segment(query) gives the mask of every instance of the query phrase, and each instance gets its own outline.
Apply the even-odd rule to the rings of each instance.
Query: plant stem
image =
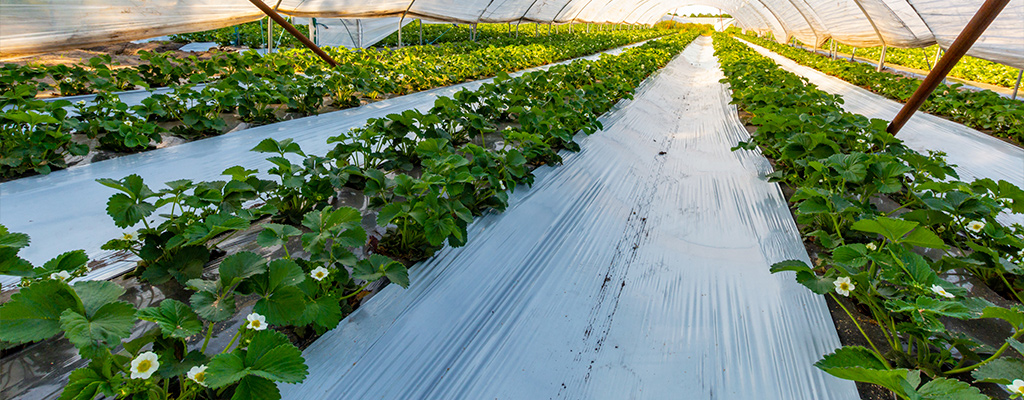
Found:
[[[239,337],[243,329],[244,328],[239,328],[229,343],[221,352],[222,354],[227,352]]]
[[[993,355],[977,364],[972,365],[947,371],[943,374],[948,375],[971,371],[996,359],[1004,352],[1008,349],[1010,345],[1009,342],[1005,342]],[[1013,334],[1010,338],[1017,339],[1023,334],[1024,334],[1024,330],[1019,330]]]
[[[1013,289],[1013,288],[1002,272],[997,269],[996,272],[999,277],[1007,287],[1007,290],[1009,290],[1019,302],[1024,303],[1024,299],[1022,299],[1019,293]]]
[[[870,345],[875,352],[881,362],[885,365],[888,370],[892,368],[882,355],[882,354],[878,349],[873,342],[862,328],[855,318],[852,314],[838,298],[832,293],[828,293],[834,300],[846,313],[854,323],[858,330]]]
[[[353,296],[361,292],[373,282],[368,282],[362,286],[355,291],[351,293],[340,298],[339,299],[339,300],[343,300]]]
[[[207,331],[203,344],[201,348],[201,353],[205,353],[208,344],[211,338],[212,334],[213,322],[209,322],[207,326]]]

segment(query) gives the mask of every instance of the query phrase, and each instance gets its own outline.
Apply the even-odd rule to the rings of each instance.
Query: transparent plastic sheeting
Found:
[[[830,38],[852,46],[922,47],[937,43],[946,49],[982,4],[981,0],[580,0],[280,0],[267,2],[283,14],[302,17],[353,18],[405,17],[451,22],[521,22],[558,23],[582,22],[640,24],[654,23],[669,11],[682,6],[698,4],[721,8],[735,17],[740,28],[772,33],[782,42],[794,37],[805,43],[820,45]],[[211,29],[260,18],[263,14],[247,0],[1,0],[0,5],[0,58],[177,33]],[[967,54],[1020,68],[1024,66],[1024,0],[1010,0],[1008,5]]]
[[[38,265],[66,251],[83,248],[92,260],[111,260],[116,258],[116,253],[100,250],[101,244],[128,231],[117,228],[105,211],[107,199],[117,192],[94,181],[99,178],[120,179],[130,174],[139,174],[152,189],[163,188],[165,182],[180,179],[191,179],[195,181],[223,180],[222,171],[234,165],[265,171],[272,165],[266,161],[267,155],[249,151],[265,138],[283,139],[292,138],[309,154],[324,154],[335,146],[326,142],[328,138],[365,124],[367,120],[410,109],[429,111],[438,96],[450,96],[462,88],[473,89],[492,79],[485,79],[401,96],[349,109],[257,127],[166,148],[139,153],[56,171],[46,175],[38,175],[0,183],[0,222],[14,232],[27,233],[32,239],[31,245],[20,252],[20,256]],[[121,260],[90,272],[84,279],[108,279],[133,267],[133,263]],[[21,281],[16,277],[0,276],[0,287],[6,290]],[[121,97],[140,102],[148,93],[144,91],[135,91]],[[629,47],[638,46],[641,42],[604,52],[608,54],[616,54]],[[594,59],[600,55],[590,55],[583,59]],[[508,74],[518,77],[524,71]],[[539,66],[525,71],[548,68]]]
[[[1024,149],[955,122],[922,112],[916,112],[897,135],[911,148],[922,153],[931,150],[945,152],[949,163],[954,165],[960,179],[967,180],[986,178],[997,180],[1005,180],[1019,187],[1024,187]],[[883,97],[839,79],[802,65],[760,46],[741,40],[759,53],[772,59],[782,68],[806,78],[820,89],[829,93],[841,95],[844,100],[843,108],[849,112],[889,121],[902,109],[902,104]],[[999,221],[1007,224],[1024,223],[1024,214],[1004,214],[998,217]]]
[[[840,345],[824,300],[796,283],[792,273],[770,274],[769,265],[787,258],[809,261],[778,185],[765,180],[770,163],[756,152],[731,152],[730,147],[747,136],[725,87],[708,37],[702,37],[639,89],[634,100],[603,116],[604,130],[581,140],[582,152],[566,155],[563,166],[539,168],[533,188],[517,187],[505,212],[485,215],[470,225],[470,241],[464,248],[445,248],[431,259],[410,268],[412,284],[407,290],[390,284],[303,352],[310,374],[301,385],[280,385],[284,399],[674,399],[858,399],[854,383],[830,377],[812,364]]]
[[[353,19],[316,18],[317,26],[316,33],[318,46],[342,46],[350,48],[365,48],[373,45],[397,31],[399,23],[406,25],[413,22],[413,19],[393,18]],[[304,19],[296,23],[308,24],[310,19]],[[408,38],[403,38],[406,44],[413,44]]]

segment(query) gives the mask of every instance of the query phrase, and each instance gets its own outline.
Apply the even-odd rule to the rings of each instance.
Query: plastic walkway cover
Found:
[[[32,237],[32,244],[21,252],[22,257],[38,265],[69,249],[85,249],[91,260],[105,259],[114,253],[100,250],[101,245],[112,238],[121,236],[125,232],[114,225],[104,209],[107,199],[116,192],[95,182],[99,178],[120,179],[130,174],[139,174],[151,188],[163,188],[165,182],[180,179],[191,179],[196,181],[225,179],[221,171],[235,165],[266,171],[271,164],[266,161],[267,155],[249,151],[268,136],[280,140],[292,138],[309,154],[324,154],[335,146],[326,142],[327,138],[364,125],[368,119],[413,109],[425,112],[431,108],[438,96],[450,96],[462,89],[474,90],[491,78],[401,96],[354,108],[257,127],[162,149],[138,153],[7,182],[0,183],[1,208],[0,222],[14,232],[26,233]],[[86,279],[107,279],[135,266],[131,262],[122,262],[92,271]],[[140,102],[150,94],[146,91],[134,91],[120,97],[127,102]],[[0,276],[0,286],[7,288],[21,281],[18,277]],[[580,58],[593,59],[604,53],[616,54],[641,42]],[[544,66],[508,74],[516,77],[528,71],[548,68]],[[89,100],[91,96],[81,96],[81,100]]]
[[[1024,149],[955,122],[922,112],[916,112],[896,136],[913,149],[923,153],[929,150],[946,152],[949,163],[956,165],[955,169],[962,180],[989,178],[995,180],[1005,180],[1019,187],[1024,187]],[[889,121],[899,112],[903,105],[837,78],[800,64],[760,46],[739,39],[761,54],[772,59],[781,67],[807,79],[822,90],[843,96],[844,102],[843,107],[846,111]],[[1024,223],[1024,215],[1003,213],[999,220],[1004,223]]]
[[[770,275],[768,265],[788,258],[808,259],[778,186],[764,181],[770,165],[756,152],[730,152],[730,147],[746,137],[712,54],[711,38],[703,37],[640,88],[634,100],[603,118],[606,129],[582,140],[582,152],[567,156],[563,167],[539,169],[535,186],[515,191],[508,211],[479,218],[470,228],[471,241],[464,248],[448,249],[411,269],[413,286],[406,290],[391,284],[304,351],[310,373],[303,384],[281,386],[285,399],[549,399],[858,399],[854,383],[829,377],[811,364],[840,345],[823,299],[798,285],[790,274]]]

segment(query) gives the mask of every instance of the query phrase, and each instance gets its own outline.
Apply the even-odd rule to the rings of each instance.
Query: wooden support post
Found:
[[[275,11],[265,4],[260,0],[251,0],[249,1],[279,24],[288,32],[332,67],[338,65],[334,60],[308,38],[302,35],[293,25],[289,23]],[[272,36],[268,38],[268,43],[272,43],[273,39]],[[272,32],[268,25],[268,34]]]
[[[1009,0],[986,0],[979,10],[964,28],[943,56],[922,82],[919,87],[892,121],[887,129],[888,133],[895,135],[919,108],[944,78],[1005,7]]]
[[[1017,96],[1019,88],[1021,83],[1022,77],[1024,77],[1024,69],[1020,69],[1014,88],[1011,98],[1011,99],[1015,100]]]

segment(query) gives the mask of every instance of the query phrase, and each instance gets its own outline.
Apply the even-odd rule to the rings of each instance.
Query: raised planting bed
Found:
[[[27,235],[0,231],[0,250],[5,254],[0,273],[23,277],[22,288],[0,307],[0,337],[5,347],[68,339],[81,356],[63,391],[65,398],[135,397],[278,399],[277,383],[301,382],[308,372],[297,346],[336,326],[373,282],[409,284],[407,267],[447,245],[457,247],[467,242],[466,225],[486,210],[502,211],[516,185],[532,183],[532,167],[560,162],[559,150],[579,150],[573,136],[601,129],[597,117],[631,94],[646,77],[666,64],[701,32],[690,30],[592,61],[582,60],[513,78],[501,75],[479,89],[439,98],[430,113],[408,111],[369,121],[365,127],[328,139],[337,146],[325,155],[306,154],[292,140],[265,140],[252,150],[268,154],[270,179],[262,179],[258,171],[235,166],[223,172],[231,180],[206,182],[175,180],[156,190],[134,174],[119,180],[103,179],[99,182],[121,192],[109,198],[107,211],[117,226],[138,231],[110,241],[103,247],[130,253],[139,259],[135,272],[117,281],[71,281],[86,272],[88,259],[82,251],[67,252],[36,268],[16,254],[29,243]],[[160,284],[162,301],[128,302],[126,297],[151,287]],[[215,353],[214,337],[230,337],[219,354]]]
[[[983,179],[967,182],[959,180],[941,154],[919,154],[885,131],[885,122],[842,111],[840,98],[819,90],[732,38],[720,34],[715,36],[715,47],[736,102],[756,129],[750,142],[739,143],[737,148],[759,149],[772,160],[776,171],[768,177],[788,187],[787,196],[813,261],[812,266],[799,261],[785,261],[772,266],[774,272],[793,274],[799,283],[831,300],[837,324],[845,345],[814,365],[837,377],[880,386],[902,399],[985,399],[990,396],[1005,397],[1016,388],[1011,382],[1024,376],[1023,345],[1018,340],[1024,333],[1024,308],[1020,305],[1024,284],[1024,244],[1021,226],[1002,226],[995,217],[1001,213],[1024,213],[1024,191],[1008,182]],[[864,387],[865,398],[873,398]]]

